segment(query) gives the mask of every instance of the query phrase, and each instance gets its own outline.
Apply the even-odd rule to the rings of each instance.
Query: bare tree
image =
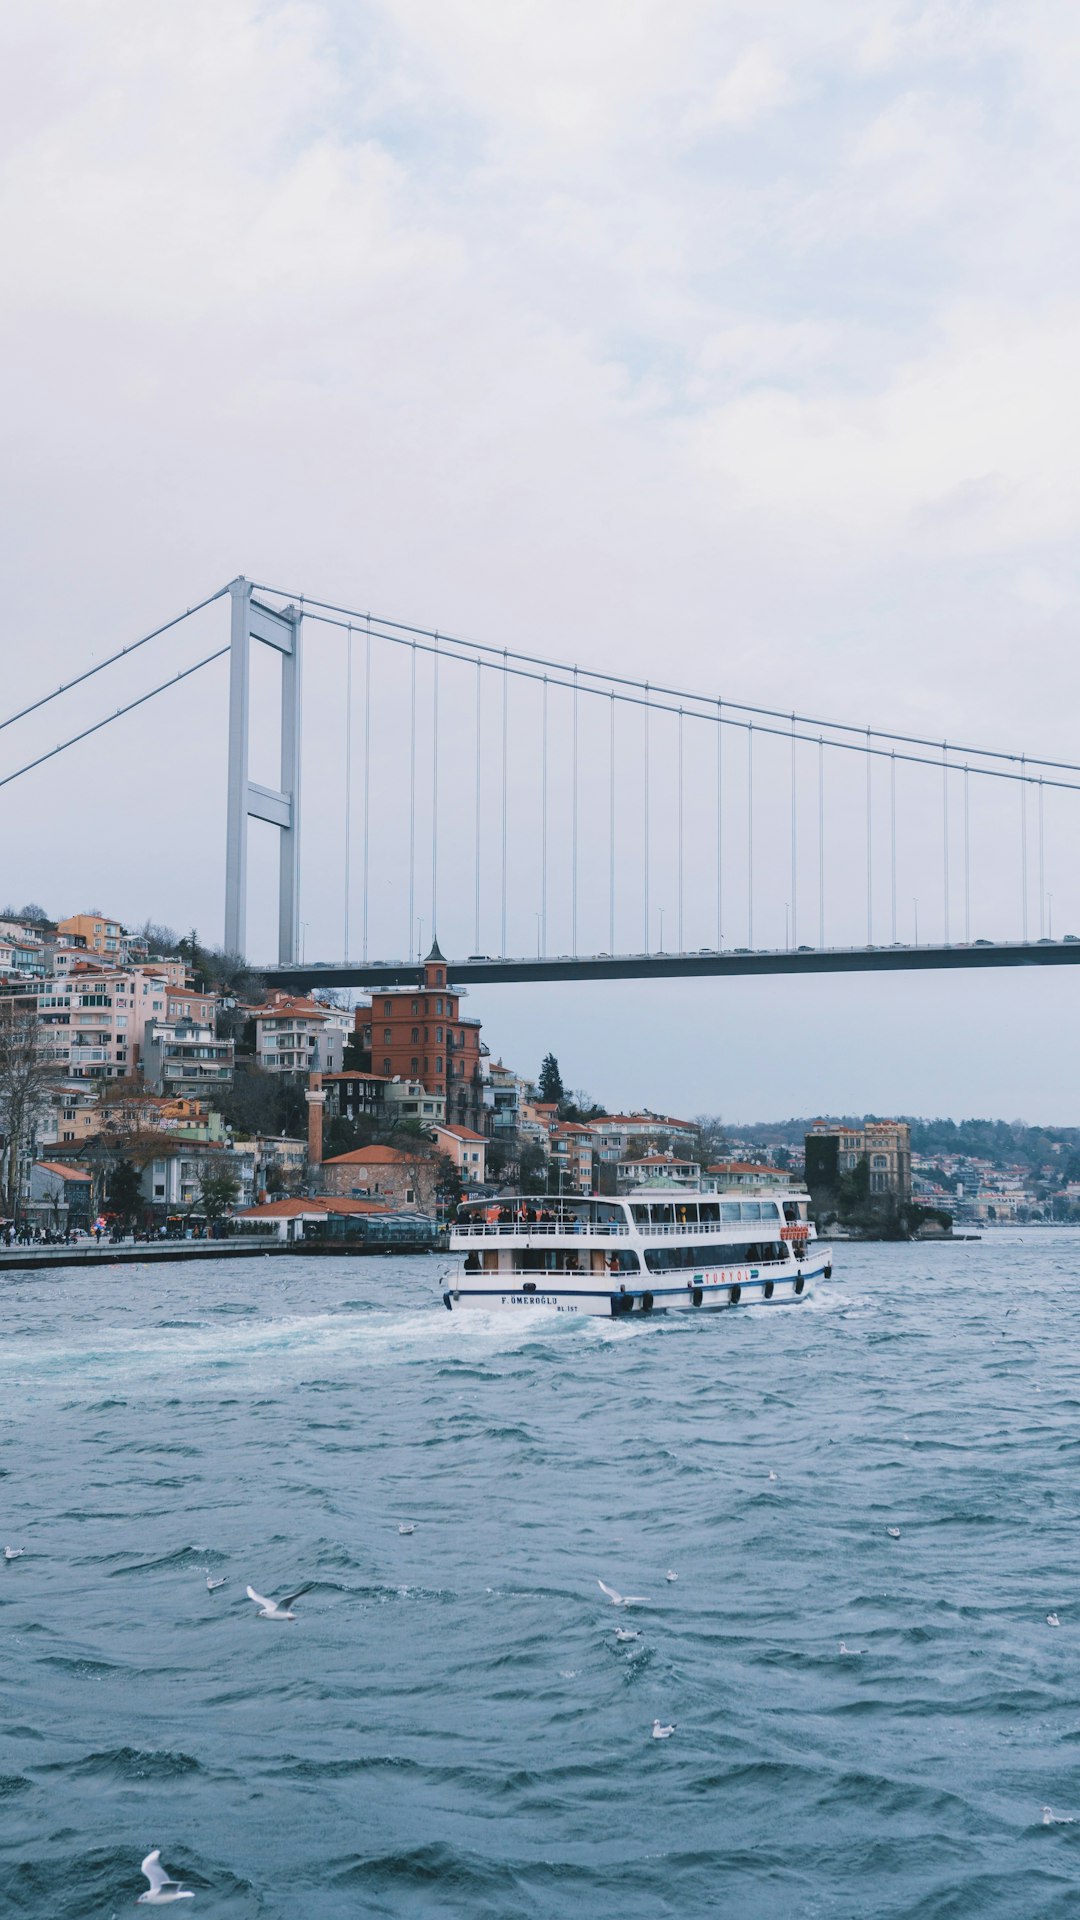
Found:
[[[45,1030],[40,1025],[35,1011],[10,1005],[0,1006],[0,1194],[6,1214],[15,1215],[23,1159],[32,1146],[37,1122],[46,1110],[50,1093],[63,1076]]]

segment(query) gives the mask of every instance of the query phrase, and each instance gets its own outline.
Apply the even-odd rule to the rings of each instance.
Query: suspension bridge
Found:
[[[745,701],[627,674],[451,633],[239,578],[3,717],[0,731],[16,762],[0,773],[0,809],[21,782],[196,676],[217,677],[229,720],[224,785],[224,946],[247,955],[251,825],[277,834],[277,958],[248,956],[279,984],[372,987],[413,983],[425,951],[438,942],[456,983],[1066,965],[1080,960],[1080,940],[1061,930],[1080,915],[1076,858],[1080,764]],[[54,702],[88,699],[92,682],[150,648],[176,647],[185,631],[212,642],[152,686],[23,758],[18,743]],[[312,924],[338,928],[327,959],[309,957],[306,936]],[[272,776],[252,778],[253,748],[265,759],[272,734]],[[656,654],[670,667],[676,650],[666,635]]]

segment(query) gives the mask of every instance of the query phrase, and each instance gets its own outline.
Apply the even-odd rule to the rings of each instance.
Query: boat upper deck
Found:
[[[689,1240],[751,1225],[799,1224],[808,1222],[808,1195],[786,1188],[776,1193],[747,1199],[678,1190],[663,1194],[637,1192],[618,1199],[590,1198],[547,1200],[524,1196],[464,1204],[450,1229],[453,1244],[503,1238],[600,1239],[664,1236]]]

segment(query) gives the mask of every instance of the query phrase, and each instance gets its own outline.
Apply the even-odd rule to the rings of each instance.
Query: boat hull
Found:
[[[809,1297],[814,1282],[831,1274],[831,1254],[827,1248],[815,1249],[814,1255],[781,1277],[776,1273],[741,1269],[694,1274],[694,1279],[665,1284],[666,1276],[658,1276],[652,1287],[621,1287],[616,1290],[543,1286],[538,1283],[510,1285],[473,1284],[477,1276],[457,1274],[455,1278],[469,1283],[449,1286],[442,1296],[448,1310],[480,1309],[490,1311],[548,1310],[563,1314],[621,1318],[653,1313],[723,1311],[742,1306],[799,1305]]]

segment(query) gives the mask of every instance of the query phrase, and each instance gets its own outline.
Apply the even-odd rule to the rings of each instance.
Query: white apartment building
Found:
[[[253,1010],[256,1030],[256,1058],[258,1065],[268,1071],[305,1074],[315,1070],[335,1074],[342,1070],[344,1046],[353,1029],[351,1015],[346,1011],[327,1007],[308,997],[296,997],[275,991],[264,1006]]]
[[[643,1144],[665,1140],[677,1145],[681,1143],[690,1144],[696,1140],[698,1129],[691,1123],[667,1116],[645,1112],[636,1114],[604,1116],[584,1123],[594,1137],[596,1150],[601,1161],[615,1166]]]
[[[209,1098],[231,1085],[234,1067],[233,1041],[217,1040],[213,1021],[171,1015],[164,1017],[151,1017],[146,1021],[142,1044],[142,1067],[147,1086],[157,1093],[172,1098],[192,1099]]]

